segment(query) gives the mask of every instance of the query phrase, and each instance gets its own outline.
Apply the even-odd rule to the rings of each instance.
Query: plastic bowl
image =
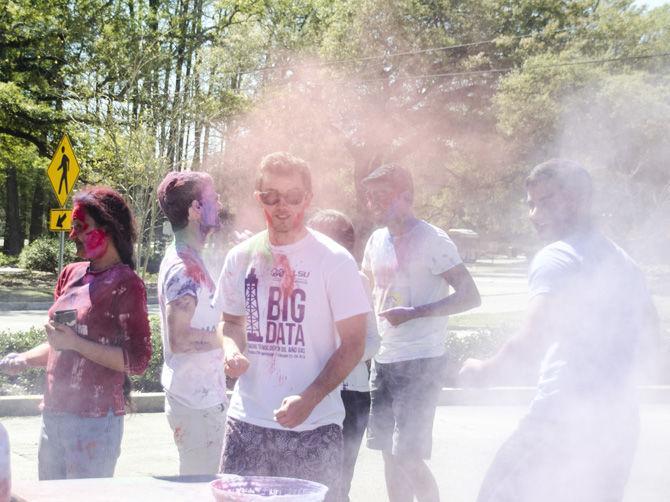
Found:
[[[228,474],[221,474],[218,479],[214,480],[210,484],[216,502],[318,502],[323,501],[328,490],[326,486],[316,482],[295,478],[260,476],[240,476]]]

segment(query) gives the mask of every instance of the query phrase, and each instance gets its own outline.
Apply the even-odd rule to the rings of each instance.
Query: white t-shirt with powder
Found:
[[[298,242],[284,246],[270,246],[267,231],[262,232],[233,248],[227,256],[217,287],[216,302],[221,302],[223,312],[232,315],[246,315],[247,351],[250,367],[238,380],[232,396],[228,416],[258,426],[277,429],[284,428],[274,420],[274,413],[285,397],[303,392],[318,376],[339,345],[335,322],[369,312],[371,308],[353,258],[342,246],[320,233],[311,230]],[[344,411],[338,387],[317,405],[304,423],[294,429],[298,431],[311,430],[327,424],[342,424]]]
[[[367,361],[373,358],[379,349],[380,343],[380,338],[374,313],[371,310],[366,317],[366,334],[364,355],[362,359],[345,379],[342,384],[342,390],[362,392],[369,392],[369,373]],[[360,277],[367,295],[370,301],[372,296],[369,278],[363,272],[359,272]]]
[[[445,298],[449,293],[449,285],[441,274],[462,263],[455,244],[444,231],[422,220],[417,220],[414,226],[401,236],[392,236],[386,227],[378,229],[370,237],[365,248],[362,270],[373,279],[373,298],[376,313],[393,307],[425,305]],[[395,326],[378,316],[377,321],[382,344],[375,360],[382,364],[422,358],[439,357],[445,353],[445,340],[447,329],[447,316],[437,316],[417,318]]]
[[[217,349],[205,352],[175,353],[171,350],[166,328],[167,324],[166,309],[168,304],[186,295],[196,298],[196,308],[190,325],[194,328],[211,332],[212,337],[216,337],[216,329],[222,312],[212,304],[214,293],[214,284],[201,259],[192,249],[184,246],[177,248],[174,244],[168,247],[160,267],[157,287],[158,291],[164,360],[161,377],[161,381],[166,393],[184,406],[195,409],[204,409],[227,402],[226,391],[226,382],[223,363],[223,349]]]

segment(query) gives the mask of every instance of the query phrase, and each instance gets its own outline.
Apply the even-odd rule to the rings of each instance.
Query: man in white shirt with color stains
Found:
[[[329,238],[305,227],[304,215],[312,199],[311,173],[306,162],[287,153],[273,153],[261,160],[256,186],[255,197],[266,219],[267,229],[235,247],[229,252],[218,283],[217,301],[221,301],[223,313],[220,331],[224,339],[227,375],[238,378],[230,404],[220,471],[233,474],[294,477],[319,482],[329,487],[327,500],[338,500],[339,490],[344,410],[338,387],[363,356],[366,315],[371,309],[352,256],[341,246]]]
[[[165,410],[179,453],[181,475],[216,474],[223,440],[227,403],[222,341],[216,330],[221,311],[212,304],[215,285],[202,259],[201,254],[208,236],[219,227],[219,213],[221,206],[212,179],[208,174],[199,172],[171,172],[158,187],[158,200],[174,231],[175,240],[167,249],[159,270],[158,289],[164,359],[161,381],[165,391]]]
[[[411,502],[415,496],[419,502],[439,502],[438,486],[425,460],[430,458],[432,447],[432,426],[440,390],[444,381],[447,316],[468,310],[480,304],[479,293],[454,244],[444,231],[416,217],[413,210],[413,184],[410,172],[395,163],[378,167],[362,181],[367,191],[369,207],[376,222],[382,226],[371,235],[366,246],[362,267],[373,283],[373,294],[382,346],[374,359],[371,377],[371,408],[368,426],[368,447],[382,451],[388,495],[391,502]]]

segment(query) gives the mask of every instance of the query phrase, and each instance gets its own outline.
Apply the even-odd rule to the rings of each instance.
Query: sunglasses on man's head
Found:
[[[257,192],[262,203],[268,205],[275,205],[279,203],[282,198],[289,205],[300,205],[304,200],[307,192],[298,188],[294,188],[283,194],[276,190],[260,191]]]

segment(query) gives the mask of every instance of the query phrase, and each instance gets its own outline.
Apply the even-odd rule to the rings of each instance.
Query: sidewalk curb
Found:
[[[495,388],[477,389],[443,388],[438,401],[438,406],[524,406],[529,404],[536,392],[535,387],[493,387]],[[42,399],[42,395],[24,395],[22,396],[0,396],[0,417],[19,416],[32,416],[40,414],[39,405]],[[164,392],[132,394],[133,412],[138,413],[155,413],[164,411]],[[670,405],[670,386],[640,386],[639,391],[639,398],[640,404],[651,405]]]
[[[0,302],[0,313],[4,312],[15,311],[42,310],[48,310],[53,304],[53,300],[47,301],[34,301],[27,300],[21,301]],[[157,297],[148,297],[147,302],[148,305],[157,305],[158,301]]]
[[[54,302],[52,301],[44,301],[40,302],[26,301],[17,301],[13,302],[4,302],[0,303],[0,312],[13,311],[36,310],[48,310]]]
[[[21,396],[0,396],[0,417],[15,416],[33,416],[42,414],[39,408],[42,399],[42,395],[23,395]],[[133,412],[142,413],[164,412],[164,393],[158,392],[156,393],[150,393],[132,394]]]

